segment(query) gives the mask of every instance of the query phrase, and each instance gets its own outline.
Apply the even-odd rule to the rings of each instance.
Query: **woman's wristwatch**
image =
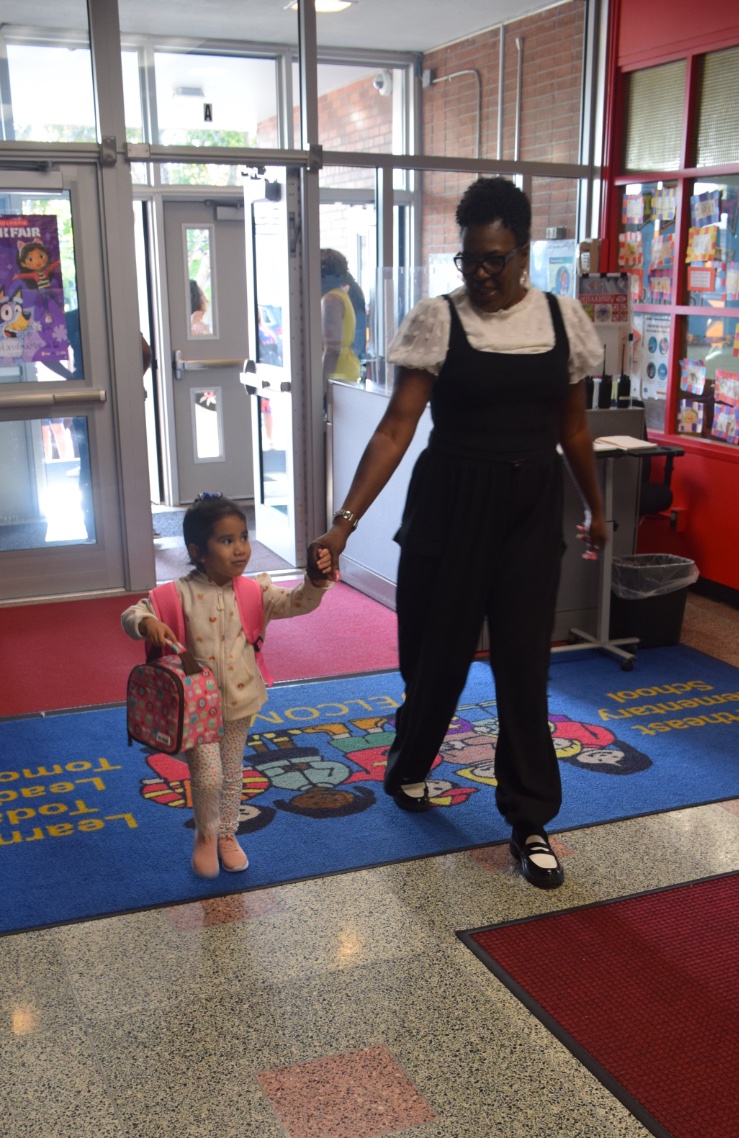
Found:
[[[346,509],[339,509],[334,513],[332,521],[336,521],[342,519],[350,522],[352,530],[356,530],[358,524],[358,520],[352,512]]]

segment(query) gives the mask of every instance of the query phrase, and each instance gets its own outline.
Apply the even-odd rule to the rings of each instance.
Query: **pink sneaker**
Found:
[[[224,835],[218,838],[218,853],[222,868],[229,872],[241,872],[249,866],[248,857],[233,834]]]
[[[196,831],[192,860],[193,871],[199,876],[205,878],[215,878],[219,873],[219,865],[216,835],[202,835]]]

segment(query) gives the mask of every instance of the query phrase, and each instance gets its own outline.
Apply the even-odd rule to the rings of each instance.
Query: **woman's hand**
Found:
[[[334,576],[332,569],[333,561],[330,550],[322,545],[320,539],[309,547],[307,574],[312,583],[318,587],[327,587],[330,580],[338,580],[338,570]]]
[[[168,644],[176,648],[179,646],[175,635],[171,628],[154,617],[149,616],[143,618],[139,623],[138,630],[154,647],[162,649]]]
[[[339,558],[345,547],[348,535],[344,533],[342,528],[334,524],[329,531],[311,543],[308,549],[308,561],[307,572],[310,579],[318,582],[321,578],[336,581],[340,579],[339,568]]]
[[[577,526],[577,538],[586,543],[586,548],[582,555],[583,559],[596,560],[598,556],[598,551],[602,549],[609,539],[609,531],[604,518],[600,513],[591,515],[590,511],[586,511],[584,524]]]

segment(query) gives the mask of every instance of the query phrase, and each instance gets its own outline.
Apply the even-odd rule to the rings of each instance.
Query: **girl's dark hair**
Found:
[[[216,522],[226,517],[235,516],[239,517],[247,528],[246,514],[235,501],[219,495],[200,495],[185,512],[183,523],[183,537],[189,553],[190,544],[196,546],[198,551],[204,551]],[[190,553],[190,563],[201,570],[202,564]]]
[[[456,220],[461,230],[472,225],[485,225],[498,221],[513,232],[518,245],[525,245],[530,241],[531,207],[527,196],[510,181],[502,177],[479,178],[469,186],[458,203],[456,211]]]

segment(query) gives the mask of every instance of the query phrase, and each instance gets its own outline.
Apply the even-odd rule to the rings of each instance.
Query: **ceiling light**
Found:
[[[336,13],[342,11],[358,1],[356,0],[314,0],[314,5],[316,13],[323,14]],[[291,2],[285,5],[285,9],[298,10],[298,0],[291,0]]]

